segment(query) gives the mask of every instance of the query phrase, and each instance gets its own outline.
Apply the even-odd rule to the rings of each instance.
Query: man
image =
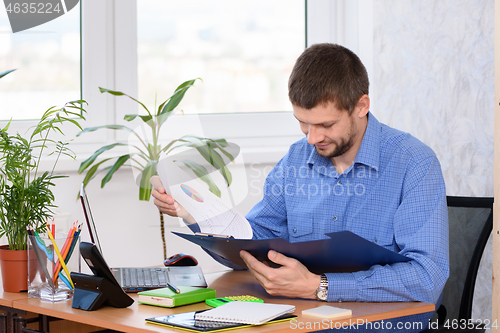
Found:
[[[376,265],[365,271],[349,273],[336,273],[314,274],[298,261],[273,251],[268,254],[270,260],[283,266],[272,269],[243,250],[240,254],[252,273],[269,294],[332,301],[359,301],[372,302],[417,301],[437,303],[449,274],[448,261],[448,226],[445,185],[438,160],[431,149],[410,135],[381,124],[369,111],[368,76],[365,68],[358,57],[348,49],[335,44],[317,44],[306,49],[296,62],[289,80],[289,97],[293,107],[293,113],[306,137],[293,144],[288,152],[269,174],[264,185],[264,197],[247,215],[256,239],[280,237],[295,242],[327,238],[326,233],[347,230],[409,258],[408,262],[382,266]],[[182,208],[161,190],[153,192],[155,203],[162,212],[175,216],[182,213]],[[430,315],[417,318],[425,321]]]

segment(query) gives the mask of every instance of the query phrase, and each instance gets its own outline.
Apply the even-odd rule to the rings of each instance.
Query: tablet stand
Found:
[[[72,304],[72,308],[80,309],[88,311],[96,310],[104,304],[119,308],[124,308],[129,306],[134,302],[132,298],[125,293],[122,288],[105,278],[96,276],[72,272],[70,275],[75,287]]]

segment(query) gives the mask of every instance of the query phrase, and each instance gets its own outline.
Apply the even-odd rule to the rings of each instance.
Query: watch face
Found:
[[[323,300],[323,301],[327,299],[327,289],[323,288],[319,288],[316,293],[316,296],[318,300]]]

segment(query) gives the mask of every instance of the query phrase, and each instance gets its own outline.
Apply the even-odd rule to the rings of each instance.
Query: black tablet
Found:
[[[92,271],[94,275],[89,275],[76,272],[71,272],[70,276],[75,285],[72,307],[78,309],[90,311],[95,310],[104,304],[107,304],[115,307],[122,308],[130,306],[134,301],[131,297],[126,294],[117,281],[111,271],[98,249],[94,244],[86,242],[80,242],[80,253]]]
[[[80,192],[80,199],[85,217],[90,237],[92,243],[96,244],[97,248],[102,255],[102,248],[101,248],[97,232],[92,214],[88,200],[87,194],[86,193],[84,184],[82,182]]]
[[[106,279],[120,288],[121,287],[102,256],[96,245],[92,243],[82,241],[80,244],[80,252],[83,258],[95,276],[106,278]]]

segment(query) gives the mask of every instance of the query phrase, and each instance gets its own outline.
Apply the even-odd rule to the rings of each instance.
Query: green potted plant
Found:
[[[85,119],[82,113],[86,111],[81,106],[84,101],[79,100],[66,103],[64,107],[58,109],[54,107],[47,110],[38,122],[26,136],[17,133],[11,136],[8,132],[11,121],[0,132],[0,237],[6,236],[9,245],[0,246],[0,260],[4,291],[18,292],[27,289],[27,226],[41,232],[45,231],[47,220],[52,217],[52,210],[55,198],[51,190],[55,185],[54,180],[66,176],[55,174],[55,168],[61,156],[65,155],[75,159],[75,155],[68,147],[69,142],[52,139],[51,135],[63,135],[63,125],[67,123],[82,128],[78,122]],[[41,170],[40,165],[42,158],[52,154],[54,161],[51,170]],[[18,263],[13,258],[23,260]],[[14,263],[14,269],[8,266]]]
[[[176,150],[188,147],[196,149],[203,158],[220,172],[228,186],[232,183],[232,177],[222,156],[223,154],[232,162],[236,156],[228,149],[229,145],[225,139],[212,139],[190,135],[186,135],[165,144],[161,142],[159,138],[162,127],[168,119],[175,111],[188,89],[192,87],[197,79],[193,79],[184,82],[178,86],[173,95],[162,103],[152,112],[142,103],[136,99],[122,92],[99,88],[102,93],[107,93],[117,96],[125,96],[137,102],[145,111],[144,115],[134,114],[125,116],[124,120],[129,122],[141,120],[150,130],[151,136],[149,140],[138,131],[123,125],[108,125],[86,128],[80,134],[103,129],[126,131],[135,136],[139,144],[117,142],[104,146],[97,150],[87,159],[80,164],[79,174],[87,170],[83,183],[87,185],[99,172],[106,172],[101,182],[101,189],[110,181],[114,173],[124,165],[131,166],[140,172],[139,200],[148,201],[151,196],[152,186],[149,179],[157,173],[156,168],[159,160]],[[210,191],[219,196],[222,194],[204,166],[192,160],[181,161],[208,185]],[[128,146],[130,153],[119,155],[98,160],[101,154],[119,146]],[[164,259],[167,259],[164,222],[163,215],[160,211],[160,225]]]

